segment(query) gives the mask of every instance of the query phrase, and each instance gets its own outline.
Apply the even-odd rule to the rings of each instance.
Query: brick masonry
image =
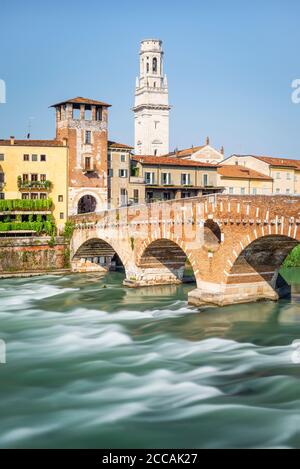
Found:
[[[277,300],[287,288],[278,282],[278,271],[288,253],[299,243],[300,233],[300,198],[293,196],[242,196],[216,195],[127,208],[85,216],[72,217],[77,226],[71,244],[71,255],[74,256],[82,244],[90,239],[102,239],[111,245],[122,261],[125,268],[127,284],[135,287],[148,285],[181,282],[185,258],[189,260],[196,278],[197,289],[190,293],[189,302],[196,305],[209,304],[222,305],[268,299]]]

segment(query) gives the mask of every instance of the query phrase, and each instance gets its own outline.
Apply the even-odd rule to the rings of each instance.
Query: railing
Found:
[[[256,197],[260,198],[269,197],[267,198],[276,197],[281,198],[288,199],[291,204],[295,198],[300,199],[300,194],[281,194],[275,193],[255,195],[251,194],[247,194],[243,195],[239,194],[225,194],[216,193],[214,194],[210,194],[180,199],[175,199],[160,201],[151,202],[147,202],[119,207],[112,207],[109,205],[102,210],[95,212],[87,214],[82,214],[74,215],[70,216],[70,219],[80,218],[84,219],[84,217],[102,215],[106,213],[128,211],[131,207],[137,210],[145,208],[149,208],[153,205],[166,204],[171,205],[175,203],[176,204],[183,206],[187,203],[200,202],[206,202],[215,204],[217,203],[217,199],[221,199],[222,201],[229,200],[234,201],[242,198],[250,201]]]
[[[143,177],[135,176],[130,176],[130,178],[129,182],[135,184],[145,184],[145,181]]]

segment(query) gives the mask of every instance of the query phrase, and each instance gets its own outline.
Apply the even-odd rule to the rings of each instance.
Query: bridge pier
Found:
[[[148,287],[157,285],[174,285],[181,284],[183,280],[184,266],[177,269],[164,268],[160,267],[156,268],[148,268],[146,269],[138,268],[134,274],[128,276],[124,281],[124,285],[131,288]]]
[[[190,292],[188,296],[188,301],[190,305],[197,306],[223,306],[235,304],[241,304],[266,300],[277,301],[281,298],[289,296],[291,292],[290,287],[280,275],[278,271],[277,271],[269,282],[267,280],[263,279],[250,282],[249,281],[242,283],[231,283],[223,284],[204,282],[199,282],[197,289]]]

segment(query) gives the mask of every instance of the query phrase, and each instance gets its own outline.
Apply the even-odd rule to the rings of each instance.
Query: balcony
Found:
[[[19,176],[17,181],[19,190],[28,190],[26,191],[37,190],[50,191],[52,187],[52,182],[48,180],[44,181],[23,181],[21,177]]]
[[[135,176],[131,176],[130,179],[130,183],[135,184],[145,184],[145,181],[143,177]]]

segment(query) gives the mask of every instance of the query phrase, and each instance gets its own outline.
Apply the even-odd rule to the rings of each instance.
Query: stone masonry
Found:
[[[189,303],[195,305],[222,305],[250,302],[265,299],[276,300],[287,292],[287,286],[278,274],[283,261],[290,251],[300,242],[300,198],[293,196],[243,196],[215,195],[204,197],[129,207],[90,215],[73,217],[76,227],[71,243],[71,258],[75,260],[76,254],[83,244],[98,239],[105,241],[117,254],[124,266],[126,274],[125,284],[132,287],[178,283],[182,281],[183,272],[186,259],[191,263],[198,287],[189,294]]]

